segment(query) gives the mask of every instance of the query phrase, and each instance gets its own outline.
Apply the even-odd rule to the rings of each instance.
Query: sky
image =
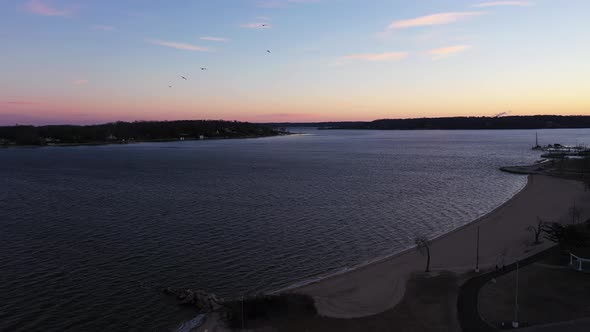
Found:
[[[590,0],[480,1],[474,0],[39,0],[0,0],[0,125],[29,124],[87,124],[117,121],[194,119],[218,119],[260,122],[304,122],[459,116],[491,116],[505,112],[514,115],[547,114],[590,115]]]

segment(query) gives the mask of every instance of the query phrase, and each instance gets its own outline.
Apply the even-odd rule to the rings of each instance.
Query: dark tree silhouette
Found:
[[[544,237],[548,240],[557,244],[563,249],[567,249],[585,247],[590,247],[590,228],[583,224],[575,225],[564,225],[557,223],[547,223],[542,226],[543,232],[545,233]]]
[[[515,116],[493,117],[457,117],[435,118],[391,119],[383,119],[367,122],[327,122],[305,123],[271,123],[277,127],[316,127],[322,129],[367,129],[390,130],[413,130],[436,129],[446,129],[450,130],[461,129],[534,129],[567,128],[590,128],[590,116],[567,116],[538,115],[534,116]]]
[[[534,244],[537,245],[541,243],[540,238],[540,236],[543,232],[543,226],[545,223],[543,220],[538,217],[537,218],[537,223],[535,227],[535,225],[531,225],[527,227],[527,230],[531,231],[533,233],[534,237]]]
[[[337,129],[362,129],[401,130],[432,129],[519,129],[566,128],[590,128],[590,116],[549,116],[516,116],[494,117],[458,117],[436,118],[393,119],[383,119],[370,122],[361,122],[341,123],[331,127]]]
[[[416,248],[420,253],[422,255],[426,255],[427,257],[425,272],[430,272],[430,262],[431,258],[430,251],[430,242],[427,237],[423,236],[418,236],[415,240]]]
[[[63,144],[73,144],[115,142],[147,141],[162,140],[177,140],[207,138],[230,138],[271,136],[281,134],[269,126],[259,125],[251,123],[231,121],[211,120],[189,121],[153,121],[119,122],[96,125],[80,126],[70,125],[32,126],[12,126],[0,127],[0,144],[30,145]]]

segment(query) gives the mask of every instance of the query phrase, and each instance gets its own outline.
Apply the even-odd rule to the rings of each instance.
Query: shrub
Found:
[[[250,297],[243,300],[243,307],[241,300],[228,301],[224,304],[225,308],[225,318],[227,323],[230,328],[242,328],[242,316],[244,321],[244,327],[250,327],[257,322],[288,319],[292,317],[300,318],[304,316],[316,316],[317,312],[314,304],[314,300],[309,296],[300,294],[281,294],[277,295],[271,295]],[[242,307],[243,309],[243,317],[242,314]]]

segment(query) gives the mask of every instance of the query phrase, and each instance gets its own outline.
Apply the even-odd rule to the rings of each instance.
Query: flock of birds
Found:
[[[179,77],[183,80],[188,81],[188,80],[187,76],[179,75]],[[205,71],[209,69],[205,67],[201,67],[200,69],[201,71]],[[267,24],[261,24],[260,27],[266,27],[269,25]],[[272,54],[270,50],[266,50],[266,51],[268,54]],[[168,85],[169,88],[171,88],[174,86],[172,85]]]

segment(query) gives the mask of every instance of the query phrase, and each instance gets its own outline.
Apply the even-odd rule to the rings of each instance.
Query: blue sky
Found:
[[[218,118],[254,121],[311,121],[465,115],[491,115],[509,110],[516,114],[590,114],[590,90],[590,24],[586,16],[590,9],[590,2],[581,0],[492,1],[270,0],[190,0],[178,1],[122,0],[118,1],[48,0],[4,0],[0,5],[0,124],[27,123],[90,123],[119,120],[184,119]]]

